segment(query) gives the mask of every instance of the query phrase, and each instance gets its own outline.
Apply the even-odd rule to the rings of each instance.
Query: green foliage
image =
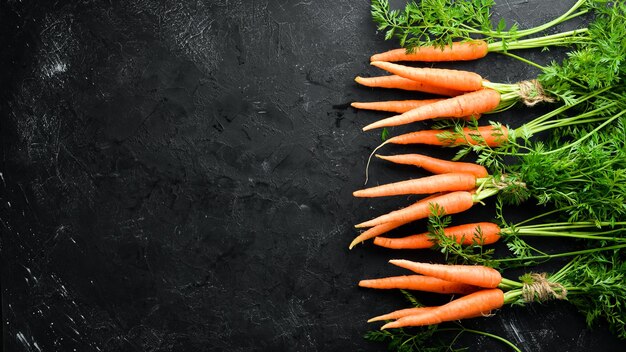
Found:
[[[387,128],[383,128],[382,132],[381,133],[381,139],[383,142],[386,141],[389,137],[389,132]]]

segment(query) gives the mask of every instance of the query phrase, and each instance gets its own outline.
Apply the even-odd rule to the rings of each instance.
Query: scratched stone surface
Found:
[[[394,47],[394,42],[385,42],[369,18],[369,1],[190,0],[64,1],[7,0],[0,4],[0,208],[3,351],[382,351],[386,346],[362,340],[365,331],[379,327],[365,323],[368,317],[408,305],[398,293],[360,289],[356,285],[359,279],[404,274],[385,263],[390,258],[442,261],[436,253],[390,252],[366,244],[350,251],[346,247],[356,233],[351,225],[406,204],[412,199],[354,200],[350,193],[363,185],[366,157],[380,141],[379,133],[362,133],[359,128],[383,115],[349,109],[351,100],[404,99],[412,94],[361,88],[352,81],[355,76],[379,74],[368,62],[369,54]],[[501,335],[529,351],[620,351],[622,345],[600,324],[587,329],[583,317],[565,302],[502,309],[495,317],[470,320],[466,326]],[[494,15],[525,26],[537,25],[559,14],[574,1],[499,1]],[[476,70],[492,81],[513,82],[535,76],[537,71],[500,55],[469,63],[438,66]],[[379,183],[426,175],[417,170],[373,162],[370,182]],[[458,343],[472,351],[509,351],[507,347],[489,338],[463,335]],[[492,117],[516,126],[540,112],[520,109]],[[490,202],[454,219],[458,222],[493,217],[494,207]],[[448,150],[390,147],[393,152],[413,151],[436,156],[451,156]],[[544,64],[564,53],[554,50],[546,53],[526,52],[527,57]],[[528,206],[510,209],[511,219],[528,217]],[[436,295],[418,295],[429,304],[443,303]],[[566,31],[581,24],[575,21],[558,28]],[[405,231],[423,231],[423,221]],[[396,127],[394,134],[409,130]]]

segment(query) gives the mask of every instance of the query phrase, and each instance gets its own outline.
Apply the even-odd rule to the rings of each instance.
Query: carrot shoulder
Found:
[[[384,325],[381,329],[406,327],[411,326],[424,326],[438,324],[444,322],[471,318],[482,315],[488,315],[491,311],[501,308],[504,304],[504,294],[502,290],[494,288],[478,291],[456,299],[448,303],[423,313],[402,317],[395,321]]]
[[[407,269],[419,274],[435,277],[443,280],[462,283],[487,288],[495,288],[502,282],[502,276],[498,271],[489,267],[477,265],[456,265],[434,264],[415,262],[407,260],[389,260],[391,264]]]
[[[362,287],[378,289],[403,289],[446,294],[452,294],[456,293],[461,294],[466,294],[477,291],[478,287],[461,283],[447,281],[433,277],[420,275],[405,275],[403,276],[396,276],[376,279],[362,280],[359,282],[359,286]]]
[[[435,174],[441,174],[457,172],[470,174],[480,178],[488,176],[488,172],[485,167],[477,164],[464,162],[458,162],[439,159],[419,154],[403,154],[389,156],[377,155],[375,157],[398,164],[413,165],[424,169]]]
[[[373,61],[384,61],[388,62],[407,61],[435,62],[458,61],[466,61],[480,59],[487,55],[489,50],[486,42],[481,40],[473,40],[475,41],[457,42],[442,47],[426,46],[416,48],[410,54],[405,48],[395,49],[385,52],[373,55],[370,60]]]
[[[474,205],[474,197],[470,192],[464,191],[455,191],[432,199],[427,202],[418,202],[405,208],[391,212],[368,221],[355,225],[356,228],[366,227],[370,227],[389,222],[401,222],[406,223],[425,218],[431,215],[431,207],[435,205],[439,206],[448,215],[459,213],[469,209]]]
[[[400,195],[411,194],[430,194],[438,192],[463,191],[468,191],[474,189],[479,181],[474,175],[462,173],[447,173],[392,183],[355,191],[353,194],[356,197],[376,197]]]
[[[415,122],[444,117],[456,118],[460,118],[468,116],[479,116],[483,113],[493,111],[500,104],[500,93],[491,89],[483,89],[471,92],[415,108],[404,113],[381,120],[368,125],[363,128],[364,132],[375,128],[396,126]]]
[[[370,64],[396,75],[426,84],[430,86],[438,87],[460,91],[470,92],[480,90],[483,86],[483,78],[478,74],[467,71],[431,68],[422,68],[410,67],[383,61],[374,61]]]
[[[455,226],[444,229],[444,235],[455,240],[458,243],[465,245],[471,245],[475,243],[483,245],[487,245],[497,242],[500,237],[500,227],[493,223],[485,222]],[[399,238],[377,237],[374,240],[374,244],[382,247],[394,249],[419,249],[432,248],[435,243],[430,232],[423,233]]]

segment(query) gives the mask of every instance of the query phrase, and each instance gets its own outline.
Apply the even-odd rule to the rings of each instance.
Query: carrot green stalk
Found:
[[[488,316],[493,310],[501,308],[505,302],[504,292],[497,288],[491,288],[478,291],[456,299],[435,309],[422,313],[403,317],[393,322],[388,323],[382,326],[381,329],[398,328],[409,326],[422,326],[438,324],[444,322],[470,318],[481,315]]]
[[[362,287],[380,289],[403,289],[446,294],[465,294],[473,292],[479,289],[474,286],[461,283],[448,281],[429,276],[417,275],[406,275],[402,276],[387,277],[377,279],[361,280],[358,285]]]
[[[398,164],[413,165],[424,169],[435,174],[441,174],[457,172],[470,174],[480,178],[488,176],[488,172],[484,166],[472,163],[464,162],[459,162],[444,160],[427,156],[420,154],[409,154],[385,156],[376,154],[377,158],[392,162]]]
[[[355,81],[360,84],[368,87],[387,88],[414,91],[446,96],[454,96],[462,94],[464,92],[457,90],[444,88],[427,84],[423,82],[419,82],[395,75],[391,75],[387,76],[367,77],[356,77]]]
[[[496,288],[502,283],[502,275],[496,270],[490,267],[475,265],[454,265],[436,264],[422,263],[405,260],[389,260],[391,264],[407,269],[419,274],[434,277],[448,281],[461,283],[486,288]]]

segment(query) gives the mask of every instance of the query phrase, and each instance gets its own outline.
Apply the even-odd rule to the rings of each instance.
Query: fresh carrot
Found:
[[[419,154],[408,154],[387,156],[377,155],[375,157],[398,164],[413,165],[424,169],[435,174],[440,174],[457,172],[470,174],[480,178],[488,176],[488,172],[485,167],[477,164],[464,162],[456,162],[439,159]]]
[[[416,108],[443,100],[445,99],[423,99],[419,100],[402,100],[388,101],[366,102],[355,102],[351,103],[351,106],[358,109],[392,112],[399,113],[403,113]]]
[[[431,86],[445,88],[460,91],[470,92],[479,90],[483,88],[483,79],[480,75],[473,72],[447,69],[423,68],[410,67],[382,61],[374,61],[370,64],[396,75],[426,84]]]
[[[392,88],[412,91],[416,91],[433,94],[447,96],[456,96],[464,93],[458,90],[443,88],[437,85],[432,85],[421,82],[419,82],[395,75],[390,75],[388,76],[366,77],[356,77],[355,80],[359,84],[370,87],[388,88]]]
[[[392,183],[355,191],[352,196],[359,197],[376,197],[411,194],[430,194],[438,192],[463,191],[468,191],[476,188],[481,180],[474,175],[462,173],[446,173],[441,174]]]
[[[487,222],[481,222],[450,227],[444,229],[444,235],[455,240],[459,243],[466,245],[470,245],[476,243],[483,245],[495,243],[499,240],[501,230],[499,226],[493,223]],[[424,249],[434,247],[434,242],[431,233],[424,233],[398,238],[376,237],[373,244],[383,247],[394,249]]]
[[[372,322],[386,320],[394,320],[413,315],[421,314],[435,310],[440,307],[415,307],[413,308],[409,308],[405,309],[397,310],[393,312],[371,318],[366,322]]]
[[[365,231],[358,236],[353,240],[349,246],[349,249],[351,249],[356,245],[364,241],[375,237],[399,227],[411,221],[402,222],[398,221],[396,222],[391,222],[375,226]],[[446,193],[441,193],[426,197],[418,201],[418,203],[425,202],[429,201]]]
[[[444,322],[470,318],[482,315],[489,315],[492,310],[501,308],[504,304],[504,294],[502,290],[494,288],[478,291],[456,299],[435,309],[423,313],[403,317],[395,321],[384,325],[381,329],[408,327],[409,326],[422,326],[438,324]]]
[[[367,102],[355,102],[351,103],[351,106],[358,109],[393,112],[401,114],[416,108],[444,100],[442,99],[424,99],[422,100],[401,100],[389,101]],[[481,116],[481,114],[475,114],[461,117],[459,118],[467,121],[478,120]],[[441,117],[445,119],[449,117]]]
[[[443,280],[434,277],[419,275],[407,275],[401,276],[388,277],[376,279],[362,280],[359,282],[359,286],[362,287],[378,289],[398,289],[417,290],[426,292],[430,292],[446,294],[452,294],[456,293],[461,294],[467,294],[475,291],[479,288],[471,285]]]
[[[467,284],[485,288],[495,288],[502,282],[502,276],[498,271],[489,267],[477,265],[454,265],[436,264],[422,263],[405,260],[389,260],[391,264],[407,269],[419,274],[435,277],[443,280]]]
[[[367,131],[375,128],[396,126],[409,123],[443,117],[459,118],[467,116],[478,116],[483,113],[492,111],[497,108],[500,102],[500,93],[491,89],[482,89],[480,90],[471,92],[419,107],[398,115],[374,122],[364,127],[362,131]]]
[[[422,144],[438,146],[478,145],[486,145],[492,147],[500,146],[508,142],[509,132],[507,127],[502,125],[497,127],[490,126],[481,126],[477,128],[463,128],[463,136],[457,136],[457,132],[442,130],[425,130],[403,134],[398,136],[392,137],[388,139],[377,148],[385,144]]]
[[[472,40],[474,41],[458,42],[452,43],[452,45],[445,45],[444,47],[424,46],[415,48],[413,52],[407,52],[407,49],[395,49],[382,53],[376,54],[371,57],[371,61],[384,61],[388,62],[407,61],[435,62],[456,61],[466,61],[480,59],[487,55],[488,51],[488,44],[482,40]]]
[[[445,213],[449,215],[458,213],[470,209],[473,205],[475,201],[473,194],[466,191],[457,191],[442,195],[432,199],[427,202],[417,202],[405,208],[391,212],[368,221],[355,225],[356,228],[370,227],[389,222],[399,222],[408,223],[408,222],[425,218],[431,215],[431,207],[435,205],[439,206]]]

